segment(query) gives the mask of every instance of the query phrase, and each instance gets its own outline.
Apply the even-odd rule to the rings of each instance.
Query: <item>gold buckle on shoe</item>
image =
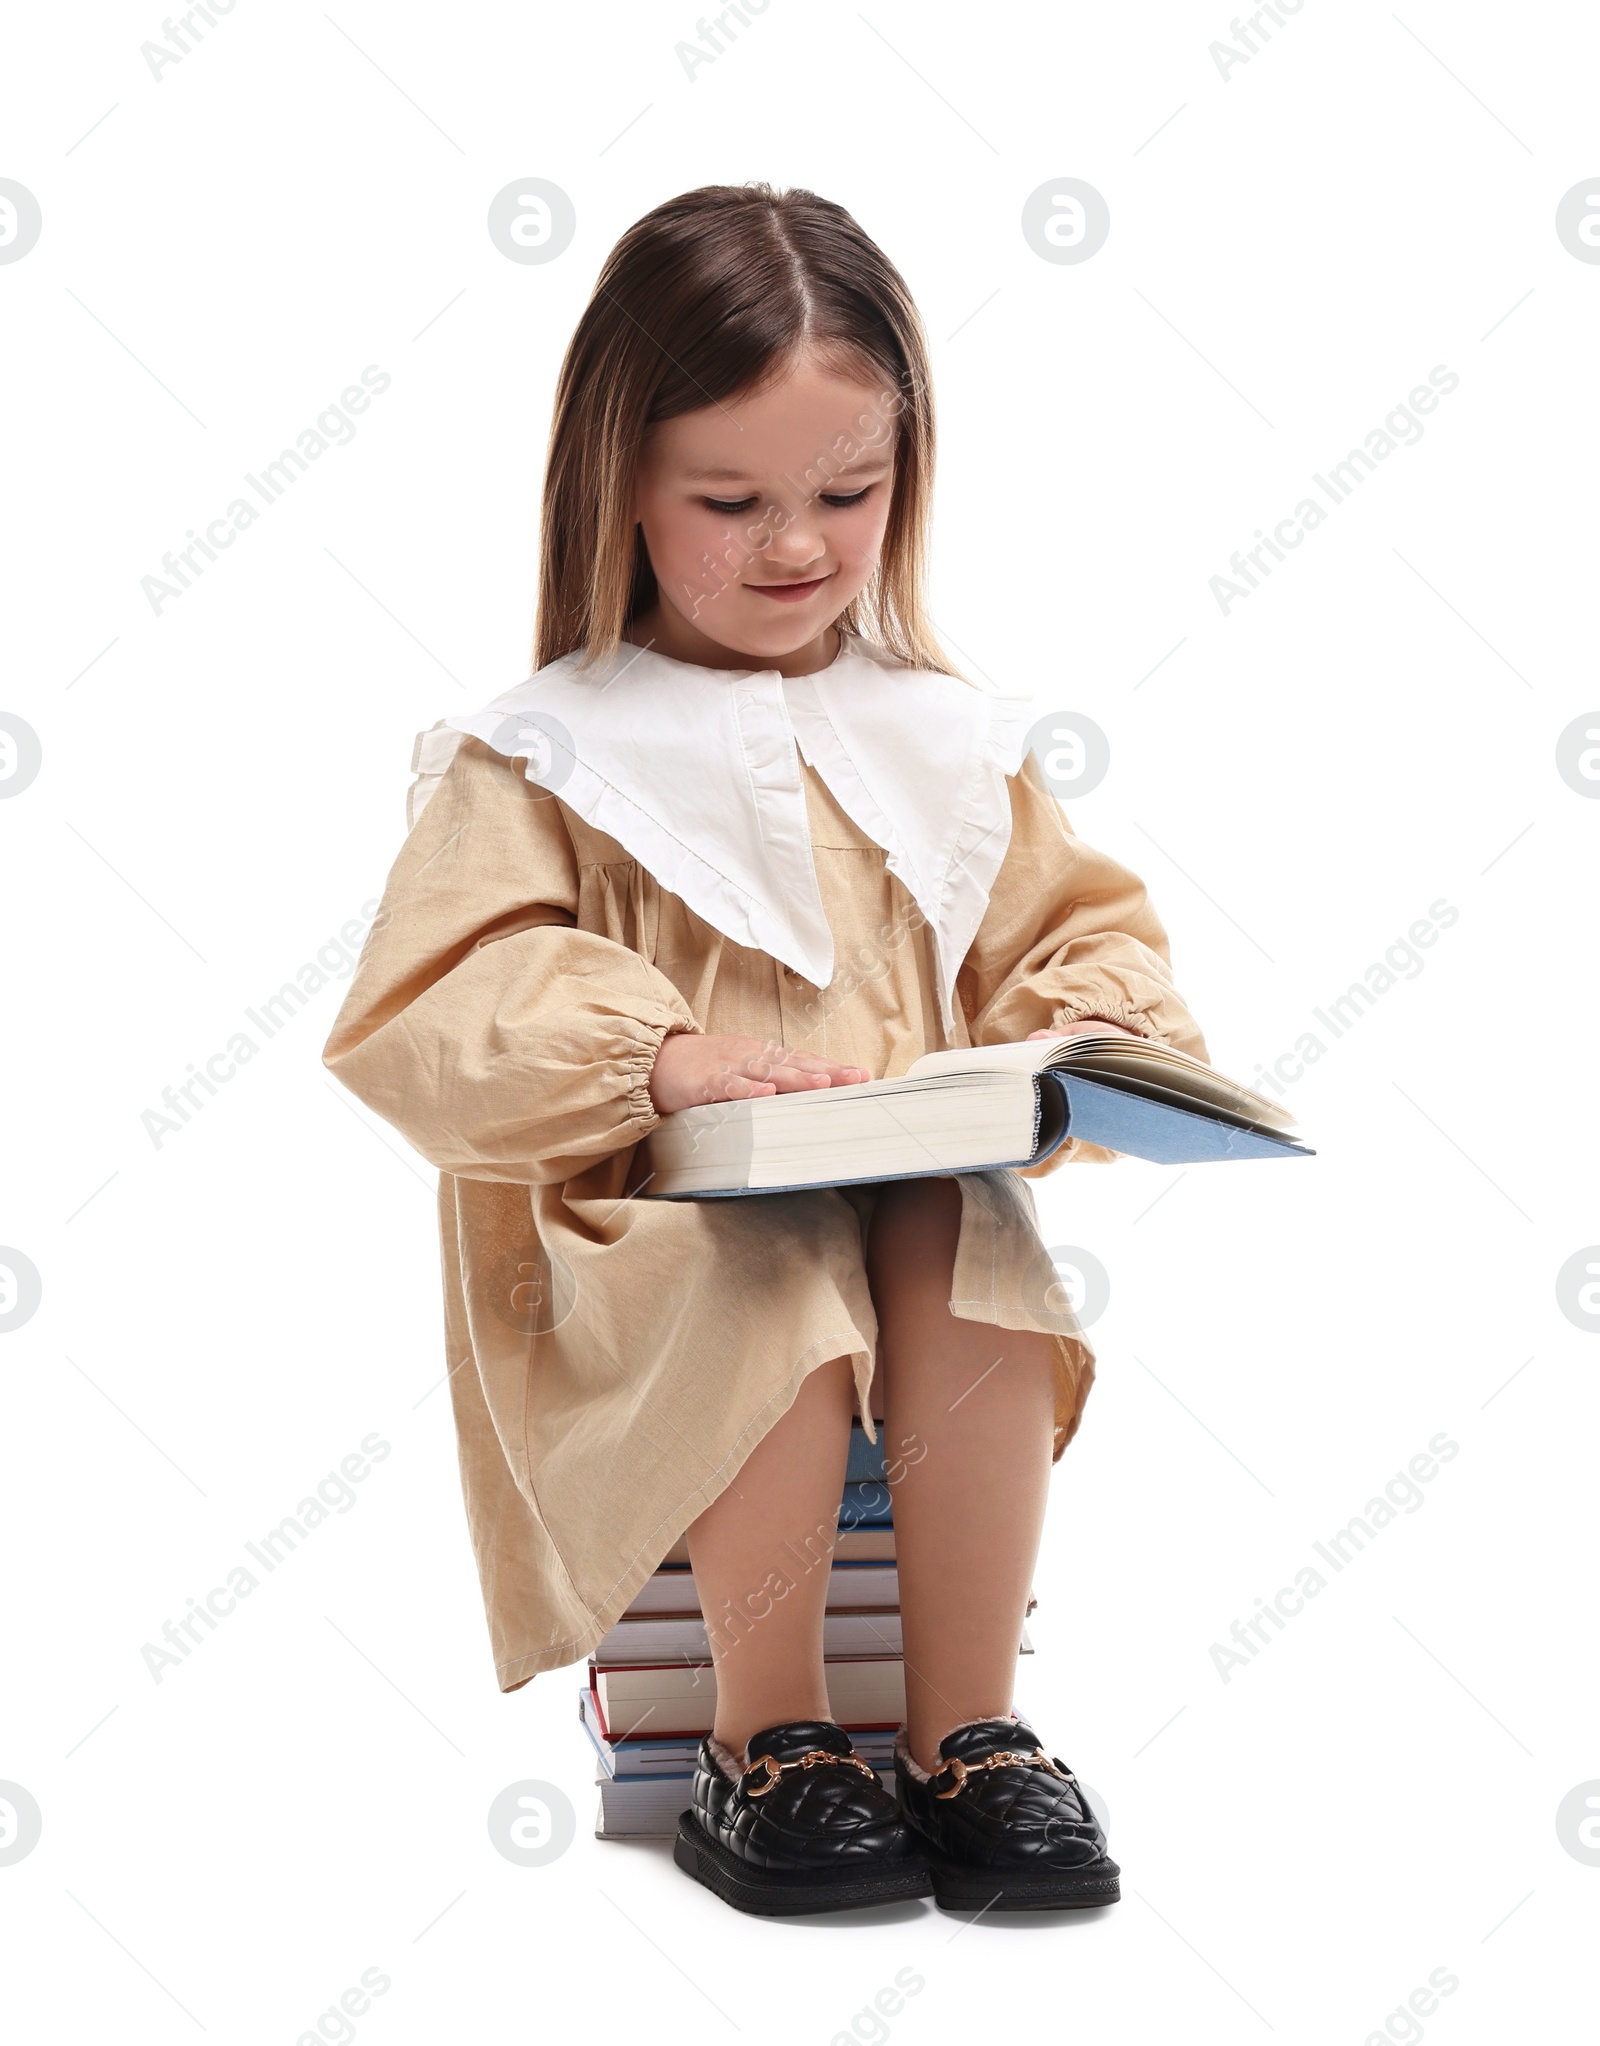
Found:
[[[741,1779],[741,1786],[751,1798],[763,1796],[773,1788],[783,1773],[795,1769],[807,1769],[828,1764],[842,1764],[854,1767],[877,1780],[877,1772],[859,1756],[853,1753],[841,1754],[818,1748],[807,1752],[791,1761],[780,1763],[770,1753],[759,1756],[751,1763]],[[748,1778],[764,1768],[767,1780],[756,1786],[750,1785]]]
[[[1060,1767],[1038,1747],[1030,1753],[1014,1750],[1000,1750],[976,1764],[967,1764],[959,1758],[952,1758],[937,1774],[952,1773],[955,1779],[950,1789],[934,1792],[938,1799],[950,1799],[959,1794],[969,1776],[983,1770],[1004,1766],[1042,1767],[1060,1780],[1075,1784],[1077,1780],[1071,1772]]]

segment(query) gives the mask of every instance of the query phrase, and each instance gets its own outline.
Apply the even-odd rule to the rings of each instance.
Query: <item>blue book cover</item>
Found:
[[[838,1524],[840,1530],[870,1527],[880,1528],[892,1526],[890,1491],[887,1482],[881,1478],[845,1483]]]
[[[1058,1140],[1079,1139],[1119,1153],[1165,1164],[1182,1164],[1237,1159],[1309,1156],[1315,1153],[1294,1138],[1269,1131],[1236,1127],[1219,1118],[1074,1074],[1054,1070],[1040,1076],[1042,1082],[1053,1083],[1066,1096],[1067,1118]]]
[[[881,1422],[877,1424],[878,1442],[870,1442],[858,1418],[852,1421],[846,1482],[857,1483],[873,1481],[883,1482],[886,1478],[885,1452]]]

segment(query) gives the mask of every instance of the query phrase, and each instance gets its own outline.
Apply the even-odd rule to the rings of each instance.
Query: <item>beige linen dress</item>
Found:
[[[587,1656],[691,1522],[720,1494],[817,1365],[848,1354],[869,1431],[876,1320],[862,1257],[873,1187],[691,1202],[636,1197],[634,1149],[657,1123],[647,1084],[661,1038],[674,1029],[755,1035],[894,1077],[928,1050],[1012,1041],[1096,1015],[1204,1058],[1204,1041],[1172,984],[1166,936],[1137,877],[1073,835],[1030,757],[1008,780],[1013,829],[979,928],[956,980],[953,1036],[935,999],[932,930],[879,848],[845,813],[813,767],[800,763],[818,883],[836,951],[826,990],[705,922],[621,847],[481,739],[464,736],[403,846],[323,1056],[334,1075],[438,1168],[446,1344],[465,1498],[501,1689]],[[1077,1430],[1094,1360],[1042,1245],[1023,1173],[1005,1170],[961,1176],[962,1217],[950,1308],[960,1318],[1049,1333],[1056,1344],[1055,1458]],[[1071,1142],[1032,1175],[1109,1154]]]

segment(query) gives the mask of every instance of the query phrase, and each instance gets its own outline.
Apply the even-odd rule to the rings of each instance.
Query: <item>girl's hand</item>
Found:
[[[866,1069],[843,1065],[755,1037],[681,1032],[670,1033],[662,1040],[649,1080],[649,1093],[658,1114],[668,1114],[694,1105],[864,1082],[872,1077]]]
[[[1029,1033],[1028,1041],[1052,1038],[1067,1038],[1083,1035],[1117,1034],[1133,1036],[1137,1034],[1116,1023],[1096,1018],[1084,1018],[1067,1030],[1040,1029]]]

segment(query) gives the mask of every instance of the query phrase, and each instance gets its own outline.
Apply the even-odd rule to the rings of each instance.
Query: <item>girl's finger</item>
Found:
[[[766,1096],[779,1091],[775,1082],[769,1079],[757,1079],[735,1071],[731,1071],[718,1077],[712,1084],[716,1090],[708,1098],[733,1100]]]
[[[787,1084],[796,1084],[792,1076],[805,1070],[803,1054],[791,1054],[780,1046],[769,1044],[758,1047],[736,1062],[733,1069],[750,1078],[783,1083],[779,1077],[786,1074],[791,1076]]]
[[[827,1073],[810,1070],[787,1064],[781,1064],[769,1068],[771,1078],[780,1092],[807,1091],[826,1088],[830,1083]]]
[[[774,1075],[782,1066],[803,1074],[820,1075],[831,1085],[853,1084],[871,1077],[864,1068],[843,1065],[816,1055],[785,1051],[766,1054],[758,1061],[753,1061],[748,1070],[759,1070]]]
[[[821,1067],[827,1074],[832,1085],[855,1084],[869,1080],[871,1076],[867,1069],[853,1066],[847,1066],[827,1061],[821,1061]]]

